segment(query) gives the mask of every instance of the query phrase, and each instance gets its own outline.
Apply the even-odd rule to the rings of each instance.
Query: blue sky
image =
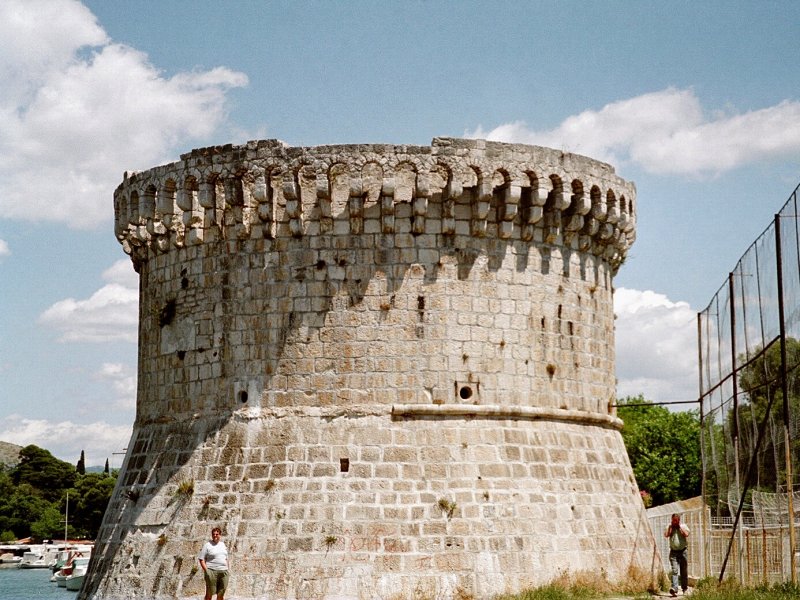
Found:
[[[616,280],[618,395],[643,393],[652,400],[693,400],[697,395],[695,320],[749,245],[768,224],[800,180],[800,2],[437,2],[248,2],[162,1],[145,3],[54,0],[6,0],[0,4],[0,440],[41,445],[73,463],[84,448],[90,464],[120,463],[135,412],[137,278],[113,235],[112,195],[125,170],[145,169],[172,160],[194,147],[276,137],[292,145],[371,142],[426,144],[435,136],[477,137],[547,145],[609,161],[638,188],[638,238]]]

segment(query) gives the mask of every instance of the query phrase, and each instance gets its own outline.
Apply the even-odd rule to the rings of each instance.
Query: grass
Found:
[[[610,583],[604,570],[598,573],[585,571],[574,573],[565,572],[546,586],[525,590],[517,594],[501,595],[493,600],[590,600],[608,598],[649,598],[653,587],[652,579],[649,574],[632,568],[623,582],[615,583]]]
[[[190,480],[184,480],[179,483],[174,493],[174,497],[186,497],[191,496],[194,492],[194,480],[192,479]]]
[[[497,596],[494,600],[594,600],[627,598],[644,600],[650,597],[650,593],[635,583],[636,579],[632,578],[629,582],[615,586],[610,584],[600,575],[594,581],[590,580],[590,574],[574,576],[563,576],[547,586],[526,590],[517,594]],[[687,600],[795,600],[800,597],[800,586],[787,583],[751,588],[744,588],[731,579],[719,585],[714,577],[699,582]]]
[[[447,498],[440,498],[437,504],[439,508],[446,516],[448,520],[452,518],[453,514],[457,507],[456,502],[448,500]]]
[[[800,585],[793,585],[789,583],[776,584],[772,586],[760,586],[753,588],[745,588],[731,579],[719,584],[715,578],[700,580],[694,593],[689,597],[693,600],[786,600],[800,598]]]

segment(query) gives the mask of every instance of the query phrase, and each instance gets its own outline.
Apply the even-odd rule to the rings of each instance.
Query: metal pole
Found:
[[[775,214],[777,282],[780,334],[780,350],[781,360],[780,369],[783,406],[783,415],[787,498],[789,533],[789,546],[791,577],[792,585],[797,583],[795,544],[794,511],[793,498],[792,465],[789,426],[789,399],[787,369],[786,335],[785,320],[783,282],[782,252],[780,220],[780,214]]]
[[[734,451],[736,489],[738,494],[742,494],[740,478],[739,451],[738,389],[737,370],[736,341],[736,320],[735,297],[734,274],[729,272],[729,281],[730,330],[731,340],[731,354],[733,398],[733,409],[732,432]],[[739,551],[737,555],[738,560],[739,582],[744,584],[744,574],[741,548],[743,547],[743,531],[741,526],[738,530],[739,538]]]
[[[702,313],[697,313],[698,367],[698,378],[700,414],[701,468],[701,496],[703,500],[703,508],[701,518],[702,535],[705,536],[708,532],[707,504],[706,491],[706,463],[705,432],[703,376],[702,327]],[[701,555],[701,572],[705,578],[709,576],[708,566],[710,561],[708,560],[709,544],[707,542],[701,546],[702,550]]]
[[[746,552],[748,568],[746,572],[747,572],[747,578],[746,585],[749,587],[751,584],[752,558],[751,555],[751,546],[750,531],[748,530],[746,534]]]
[[[765,587],[768,583],[768,577],[767,554],[767,538],[766,529],[762,518],[762,583]]]
[[[69,494],[67,490],[66,495],[65,518],[65,526],[64,541],[65,545],[67,544],[68,536],[68,516],[69,498]]]

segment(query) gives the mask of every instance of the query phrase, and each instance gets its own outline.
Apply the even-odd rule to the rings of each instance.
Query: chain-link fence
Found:
[[[770,585],[791,580],[791,547],[788,524],[770,524],[763,520],[752,520],[750,516],[741,519],[735,531],[733,517],[712,517],[710,509],[701,496],[647,509],[648,519],[660,551],[664,573],[670,572],[668,539],[663,536],[674,512],[680,514],[682,523],[688,526],[690,531],[686,555],[690,584],[695,585],[697,580],[708,577],[718,576],[727,557],[726,576],[733,577],[747,586]]]
[[[798,210],[798,186],[772,222],[748,249],[705,309],[698,314],[701,420],[704,479],[703,495],[709,508],[711,523],[731,523],[723,560],[717,565],[708,565],[717,574],[737,575],[736,568],[726,574],[726,568],[736,553],[787,558],[779,570],[783,580],[796,578],[796,546],[794,529],[798,524],[800,504],[792,491],[800,488],[796,471],[800,452],[800,304],[800,214]],[[780,552],[768,543],[772,537],[780,541]],[[765,563],[761,577],[774,579]],[[742,571],[738,576],[746,582],[753,579]]]

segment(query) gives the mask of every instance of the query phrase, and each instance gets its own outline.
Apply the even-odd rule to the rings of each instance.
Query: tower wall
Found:
[[[193,571],[194,555],[212,526],[221,526],[233,558],[231,598],[380,598],[469,594],[482,598],[547,582],[564,571],[601,570],[616,580],[652,568],[653,545],[614,413],[612,277],[635,237],[635,189],[604,163],[540,147],[439,138],[429,147],[367,145],[291,148],[276,141],[194,150],[178,162],[127,176],[115,193],[116,233],[141,276],[138,399],[133,437],[105,521],[82,598],[183,598],[201,593],[202,577]]]

